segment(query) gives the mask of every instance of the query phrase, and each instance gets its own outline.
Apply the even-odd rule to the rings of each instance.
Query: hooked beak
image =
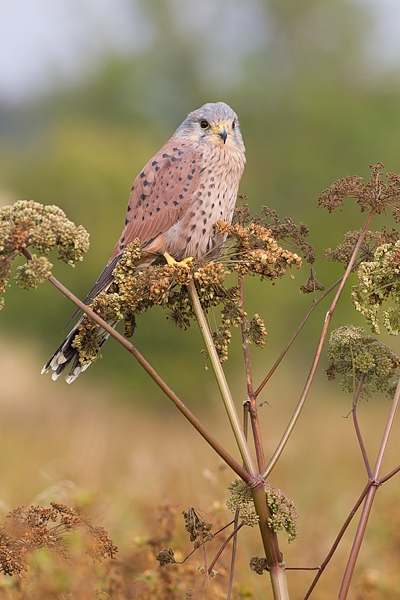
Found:
[[[225,145],[227,137],[228,133],[226,128],[225,125],[220,125],[217,130],[216,133],[219,137],[220,136],[224,143]]]

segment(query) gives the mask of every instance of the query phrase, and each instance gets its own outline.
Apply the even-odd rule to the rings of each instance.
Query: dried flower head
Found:
[[[240,510],[240,519],[243,524],[252,527],[258,525],[259,521],[259,517],[256,513],[253,500],[250,489],[244,481],[237,479],[230,483],[228,487],[230,495],[226,502],[228,509],[234,512],[238,509]]]
[[[162,567],[168,564],[172,564],[176,563],[174,552],[172,548],[166,548],[157,553],[156,559],[159,563],[161,568]]]
[[[297,520],[298,516],[294,502],[279,489],[267,484],[266,484],[265,488],[268,508],[269,507],[271,516],[268,522],[269,525],[272,530],[277,533],[283,530],[287,533],[289,543],[295,540],[298,536]]]
[[[281,490],[266,483],[265,486],[266,499],[270,512],[270,517],[268,520],[268,524],[271,529],[276,532],[285,530],[288,536],[288,542],[294,541],[298,537],[297,520],[297,513],[295,507],[294,502],[285,495]],[[233,512],[240,509],[240,521],[246,525],[253,527],[259,523],[259,518],[255,510],[250,488],[241,480],[235,480],[227,487],[230,491],[230,496],[227,501],[227,507]]]
[[[374,336],[365,335],[365,330],[361,327],[356,327],[352,325],[346,325],[331,332],[329,347],[329,354],[330,365],[327,371],[328,378],[334,380],[337,374],[341,376],[340,385],[345,391],[355,393],[362,374],[365,376],[361,396],[368,398],[380,391],[392,397],[397,383],[400,358],[387,346],[378,341]]]
[[[185,529],[190,533],[190,541],[194,543],[194,547],[195,549],[202,545],[203,543],[211,540],[214,536],[211,532],[212,524],[204,519],[199,513],[199,512],[192,507],[188,507],[188,509],[182,513],[184,515],[185,525]]]
[[[252,223],[245,227],[237,223],[230,224],[221,220],[214,225],[220,232],[228,236],[226,256],[230,259],[230,269],[236,271],[241,278],[247,275],[258,276],[262,279],[273,281],[283,276],[288,268],[293,266],[299,268],[302,263],[301,259],[298,255],[280,247],[269,228],[263,225]]]
[[[392,173],[386,173],[386,183],[382,178],[385,167],[381,162],[370,166],[371,172],[370,180],[364,184],[362,177],[348,176],[335,182],[320,195],[318,205],[327,209],[332,212],[342,207],[344,199],[349,198],[356,198],[357,202],[360,206],[362,211],[372,211],[378,214],[390,209],[397,222],[400,217],[399,205],[400,195],[400,176]]]
[[[250,206],[243,202],[248,199],[243,196],[239,195],[232,222],[234,225],[237,224],[243,227],[247,227],[251,224],[259,225],[269,230],[273,237],[277,240],[285,242],[285,246],[296,249],[300,253],[308,263],[313,263],[315,259],[315,251],[311,244],[304,240],[309,234],[309,229],[307,225],[301,222],[298,227],[291,218],[287,217],[282,221],[279,217],[276,211],[266,206],[262,207],[261,212],[257,214],[253,214]]]
[[[381,321],[388,332],[393,335],[397,335],[400,329],[400,240],[393,244],[383,244],[377,248],[371,261],[362,263],[357,271],[358,285],[352,289],[352,300],[355,308],[365,316],[375,334],[380,332],[380,323],[379,318],[381,314]]]
[[[373,260],[375,252],[379,246],[389,243],[396,243],[399,239],[399,234],[395,229],[385,230],[381,231],[368,231],[359,250],[358,261],[369,261]],[[329,249],[325,250],[325,257],[327,261],[332,261],[341,262],[346,267],[353,253],[356,244],[361,234],[361,230],[347,232],[344,236],[344,242],[340,244],[333,250]]]
[[[249,565],[251,570],[255,572],[260,575],[262,575],[264,571],[266,571],[269,569],[268,564],[268,562],[266,558],[260,558],[256,556],[252,556],[254,557],[251,557]]]
[[[304,284],[300,286],[300,291],[305,294],[309,293],[313,293],[314,294],[318,291],[324,291],[325,287],[317,280],[314,269],[312,267],[310,270],[310,274],[307,280]]]
[[[65,213],[55,205],[46,206],[33,201],[25,201],[21,200],[12,205],[0,208],[0,294],[4,293],[9,284],[12,260],[30,246],[34,247],[42,256],[38,258],[34,253],[31,261],[17,269],[16,279],[17,283],[22,289],[37,288],[51,273],[52,264],[45,258],[55,247],[59,253],[57,257],[73,267],[77,261],[83,260],[83,256],[89,247],[89,233],[81,226],[77,227],[67,219]]]
[[[72,557],[68,540],[70,535],[78,533],[84,538],[84,552],[93,559],[101,562],[106,558],[113,558],[118,550],[104,529],[93,525],[90,519],[77,509],[73,509],[61,504],[53,502],[50,508],[45,508],[41,506],[32,506],[28,508],[19,507],[10,512],[6,517],[6,521],[0,526],[0,571],[8,575],[21,575],[28,570],[28,560],[30,555],[38,549],[46,549],[63,561],[70,561]]]

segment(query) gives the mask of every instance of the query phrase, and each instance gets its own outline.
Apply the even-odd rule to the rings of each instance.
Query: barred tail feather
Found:
[[[71,331],[43,368],[41,374],[47,373],[52,370],[52,378],[55,382],[71,362],[69,374],[64,378],[69,384],[76,380],[78,376],[90,366],[91,362],[83,364],[79,362],[79,355],[77,349],[72,346],[72,344],[78,332],[78,323]],[[110,334],[101,329],[99,333],[102,339],[99,345],[100,347],[105,343]]]

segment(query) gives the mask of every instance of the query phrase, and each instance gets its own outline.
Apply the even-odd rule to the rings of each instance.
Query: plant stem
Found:
[[[352,412],[353,418],[353,422],[361,451],[369,479],[372,479],[373,476],[369,462],[367,453],[360,429],[357,416],[357,408],[359,399],[362,389],[366,375],[365,373],[362,373],[356,393],[353,401]]]
[[[244,308],[244,294],[243,279],[241,276],[238,280],[241,308],[243,316],[241,322],[242,343],[246,375],[247,395],[247,404],[252,426],[254,443],[255,447],[258,467],[259,472],[262,472],[265,466],[265,456],[263,448],[262,438],[257,408],[256,396],[254,392],[252,372],[249,345],[246,331],[247,325]]]
[[[324,560],[318,568],[318,572],[314,579],[303,600],[308,600],[311,594],[323,572],[333,556],[338,546],[350,523],[364,499],[369,490],[372,485],[370,481],[369,481],[351,511],[342,527],[333,544],[328,554]]]
[[[284,449],[296,424],[307,397],[317,369],[326,337],[328,332],[331,319],[339,299],[356,260],[359,249],[368,231],[374,212],[372,211],[368,216],[367,220],[355,246],[341,282],[329,309],[326,314],[322,330],[314,358],[302,393],[294,412],[278,445],[265,470],[262,475],[265,479],[270,474]]]
[[[235,534],[233,537],[232,548],[231,561],[228,586],[227,593],[227,599],[225,600],[230,600],[232,592],[234,572],[236,559],[237,543],[238,536],[237,535],[239,521],[240,511],[237,507],[235,513],[234,526],[234,530]]]
[[[202,424],[159,375],[155,370],[135,347],[123,336],[80,300],[53,276],[51,275],[48,279],[54,286],[77,306],[81,310],[96,322],[125,348],[132,354],[142,367],[185,417],[217,453],[233,470],[238,476],[248,483],[252,479],[248,472],[230,455]],[[22,253],[29,259],[30,252],[26,250]]]
[[[215,347],[209,327],[197,293],[193,278],[188,285],[188,289],[202,336],[205,343],[207,352],[211,362],[217,382],[224,404],[245,468],[251,476],[256,477],[258,473],[252,457],[238,417],[231,393]]]
[[[378,487],[381,483],[379,480],[379,473],[387,447],[390,435],[396,415],[400,400],[400,377],[397,386],[390,411],[382,438],[377,458],[372,476],[372,484],[366,496],[364,505],[355,537],[343,579],[341,588],[339,594],[338,600],[346,600],[355,566],[361,546],[365,532],[372,506]]]
[[[256,399],[260,393],[268,382],[282,361],[286,354],[311,315],[317,306],[342,282],[343,276],[342,276],[327,289],[318,299],[314,301],[301,322],[270,370],[265,377],[254,393]]]
[[[273,596],[275,600],[289,600],[289,594],[286,575],[285,566],[282,555],[279,549],[277,534],[269,528],[270,512],[266,501],[266,497],[264,485],[260,483],[251,488],[252,496],[256,511],[259,517],[259,526],[269,568],[270,579],[273,592]]]
[[[234,530],[233,530],[222,544],[214,558],[210,564],[208,568],[208,574],[211,575],[211,573],[216,563],[228,544],[232,538],[236,539],[235,538],[238,532],[243,526],[243,522],[236,526],[235,526]]]

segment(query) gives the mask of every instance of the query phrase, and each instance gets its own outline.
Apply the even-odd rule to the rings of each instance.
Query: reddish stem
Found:
[[[246,331],[247,327],[246,318],[244,314],[244,297],[243,278],[239,278],[238,281],[239,285],[240,301],[241,308],[243,315],[241,321],[242,342],[246,375],[247,395],[247,405],[249,413],[253,432],[253,436],[256,453],[258,468],[259,472],[262,472],[265,466],[265,456],[263,447],[261,431],[259,422],[257,409],[256,396],[254,393],[252,372],[249,345]]]
[[[378,487],[381,483],[379,480],[379,473],[387,447],[390,435],[394,422],[400,400],[400,378],[399,378],[395,394],[393,400],[391,408],[383,435],[372,477],[371,485],[366,496],[364,505],[355,537],[343,579],[339,595],[338,600],[345,600],[347,597],[358,556],[362,543],[375,496]]]
[[[310,596],[317,583],[323,572],[333,556],[342,538],[350,523],[363,501],[366,495],[372,484],[370,481],[369,481],[350,513],[342,527],[333,544],[328,554],[325,559],[318,568],[318,572],[313,581],[309,589],[304,597],[304,600],[307,600]]]
[[[208,574],[210,575],[217,561],[228,544],[230,540],[234,537],[241,528],[243,526],[243,522],[242,522],[235,528],[223,543],[211,563],[208,569]]]
[[[357,415],[357,407],[359,399],[365,379],[366,374],[362,372],[360,380],[353,402],[352,411],[353,421],[357,437],[358,440],[369,479],[372,479],[372,471],[369,462],[365,446],[364,444],[359,426]]]

